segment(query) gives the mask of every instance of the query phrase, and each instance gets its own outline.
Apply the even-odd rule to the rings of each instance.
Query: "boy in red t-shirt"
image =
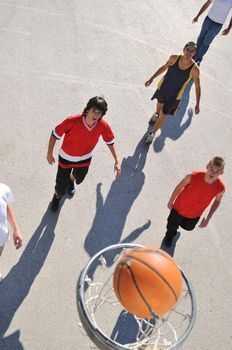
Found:
[[[216,156],[206,166],[207,171],[194,171],[190,174],[186,175],[182,181],[175,188],[168,202],[168,207],[171,211],[167,220],[167,231],[165,237],[164,242],[167,247],[171,247],[173,238],[177,233],[179,226],[186,230],[190,231],[194,229],[201,216],[204,211],[210,204],[214,198],[214,201],[207,216],[203,218],[199,226],[199,227],[203,228],[207,226],[212,216],[220,204],[223,195],[225,191],[225,187],[222,181],[218,177],[223,174],[225,163],[223,158]]]
[[[75,191],[74,182],[80,184],[84,179],[87,174],[92,157],[93,151],[101,135],[107,145],[115,161],[114,168],[116,176],[120,174],[121,168],[120,161],[114,145],[114,134],[107,122],[102,119],[107,110],[107,103],[103,97],[96,96],[89,100],[82,114],[68,117],[68,118],[54,128],[50,137],[48,146],[47,159],[49,164],[53,164],[55,160],[53,156],[53,150],[57,139],[58,140],[64,135],[63,141],[59,153],[58,169],[56,179],[55,193],[52,200],[51,207],[52,211],[57,211],[60,199],[65,193],[67,188],[69,195],[73,195]]]

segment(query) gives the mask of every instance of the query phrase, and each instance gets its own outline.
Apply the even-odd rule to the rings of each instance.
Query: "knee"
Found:
[[[209,47],[212,42],[214,38],[215,37],[206,36],[203,41],[203,44],[205,48],[209,48]]]
[[[64,195],[66,191],[67,190],[59,189],[61,188],[57,189],[55,186],[55,192],[58,197],[60,197],[64,196]]]
[[[81,184],[84,180],[85,176],[85,173],[84,175],[82,174],[72,174],[74,179],[74,183],[75,181],[77,185]]]
[[[82,183],[84,180],[84,178],[77,178],[76,181],[77,186],[78,185]]]
[[[210,45],[211,44],[206,41],[204,41],[204,48],[208,50],[208,49]]]
[[[183,225],[179,225],[185,230],[188,231],[192,231],[195,227],[195,225],[193,226],[182,224]]]
[[[78,168],[74,170],[72,174],[75,180],[77,185],[81,184],[84,180],[88,172],[88,167],[84,167],[86,168],[80,168],[80,169]]]
[[[187,231],[191,231],[195,228],[193,227],[185,227],[184,229]]]
[[[56,194],[61,197],[62,196],[64,195],[66,191],[67,183],[66,181],[60,181],[56,183],[55,190]]]

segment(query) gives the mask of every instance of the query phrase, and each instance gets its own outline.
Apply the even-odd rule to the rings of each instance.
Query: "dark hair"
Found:
[[[184,49],[189,46],[192,46],[197,52],[197,47],[196,43],[195,43],[191,41],[187,43],[184,47]]]
[[[88,101],[88,102],[82,114],[82,115],[86,116],[89,110],[94,107],[101,111],[102,113],[102,115],[100,119],[105,115],[108,108],[107,107],[107,103],[103,97],[101,96],[96,96],[92,98]]]

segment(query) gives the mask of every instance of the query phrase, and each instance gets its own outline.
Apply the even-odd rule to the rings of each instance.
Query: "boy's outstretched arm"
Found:
[[[114,168],[115,173],[116,171],[116,177],[120,175],[121,173],[121,163],[115,147],[114,144],[109,145],[108,143],[107,147],[108,146],[113,157],[115,161]]]
[[[155,72],[149,80],[145,82],[145,86],[147,87],[150,86],[154,79],[161,74],[167,70],[171,63],[172,64],[174,62],[177,57],[176,55],[171,55],[173,56],[170,56],[169,60]]]
[[[56,142],[56,138],[52,135],[51,134],[48,145],[47,158],[48,163],[52,165],[54,162],[55,164],[55,160],[53,156],[53,150]]]
[[[191,178],[191,174],[189,174],[185,176],[181,181],[175,188],[169,200],[167,205],[170,210],[173,208],[173,204],[175,199],[178,195],[183,189],[185,187],[190,183]]]
[[[199,227],[203,228],[207,226],[211,218],[219,206],[224,193],[224,191],[223,191],[216,196],[214,201],[211,206],[210,210],[207,216],[203,218],[199,226]]]
[[[212,0],[207,0],[201,8],[198,13],[196,17],[193,19],[192,23],[194,23],[198,22],[198,20],[202,13],[205,12],[205,11],[209,6],[212,2]]]
[[[222,31],[222,35],[224,35],[224,36],[228,34],[230,31],[232,27],[232,17],[231,17],[228,27]]]
[[[195,85],[196,102],[195,109],[195,114],[199,114],[200,110],[200,100],[201,94],[200,77],[200,72],[199,68],[195,66],[193,69],[192,73],[192,77],[194,81]]]

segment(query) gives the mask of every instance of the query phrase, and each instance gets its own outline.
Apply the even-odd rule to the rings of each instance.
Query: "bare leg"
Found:
[[[75,187],[74,182],[75,184],[76,179],[72,173],[70,175],[70,179],[68,187],[68,192],[70,196],[73,196],[75,193]]]
[[[152,116],[149,121],[149,124],[152,125],[155,123],[156,123],[157,119],[158,119],[162,109],[163,105],[163,103],[159,103],[157,100],[156,111]]]
[[[166,119],[166,113],[165,115],[162,111],[160,115],[157,119],[155,123],[155,125],[152,131],[152,132],[149,133],[147,137],[145,142],[146,142],[147,145],[149,145],[153,142],[155,135],[155,134],[161,127],[165,121]]]
[[[161,127],[165,121],[166,119],[166,115],[162,113],[161,113],[158,119],[157,120],[155,125],[152,131],[153,134],[155,134]]]
[[[164,104],[157,101],[156,112],[156,113],[160,114],[163,106]]]

